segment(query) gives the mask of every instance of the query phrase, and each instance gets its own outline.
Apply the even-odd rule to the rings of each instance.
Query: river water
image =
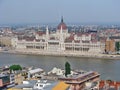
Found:
[[[50,56],[45,56],[29,55],[20,55],[14,54],[0,53],[0,67],[6,65],[19,64],[23,66],[33,66],[42,68],[46,71],[50,71],[53,67],[56,67],[64,69],[65,65],[65,63],[67,60],[70,64],[72,69],[76,69],[90,71],[90,70],[99,72],[101,75],[101,79],[108,79],[120,81],[120,60],[113,60],[97,59],[88,58],[72,57],[66,57]]]

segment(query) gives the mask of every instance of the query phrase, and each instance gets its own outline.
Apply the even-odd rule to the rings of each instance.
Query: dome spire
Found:
[[[63,23],[63,15],[61,18],[61,22]]]

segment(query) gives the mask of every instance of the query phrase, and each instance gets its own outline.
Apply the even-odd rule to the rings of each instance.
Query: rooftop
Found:
[[[9,90],[19,90],[25,88],[27,88],[31,90],[32,88],[32,90],[36,90],[38,89],[33,89],[34,86],[37,81],[35,80],[31,80],[29,81],[25,81],[29,83],[24,84],[21,84],[14,87]],[[57,81],[53,81],[47,80],[47,83],[50,83],[50,85],[45,86],[44,90],[52,90],[52,88],[56,86],[58,83]]]

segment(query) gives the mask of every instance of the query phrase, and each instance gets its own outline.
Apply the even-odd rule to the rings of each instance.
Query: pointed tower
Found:
[[[48,41],[49,37],[49,33],[48,26],[46,28],[46,41]]]
[[[63,30],[61,26],[60,33],[60,50],[63,50],[61,51],[65,50],[64,39]]]

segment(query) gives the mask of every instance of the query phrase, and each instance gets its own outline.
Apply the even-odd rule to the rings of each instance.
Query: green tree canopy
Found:
[[[11,65],[10,68],[11,72],[13,70],[14,71],[18,70],[22,70],[22,67],[19,65]]]
[[[68,74],[71,74],[71,67],[69,63],[67,61],[65,64],[65,76],[67,77]]]

